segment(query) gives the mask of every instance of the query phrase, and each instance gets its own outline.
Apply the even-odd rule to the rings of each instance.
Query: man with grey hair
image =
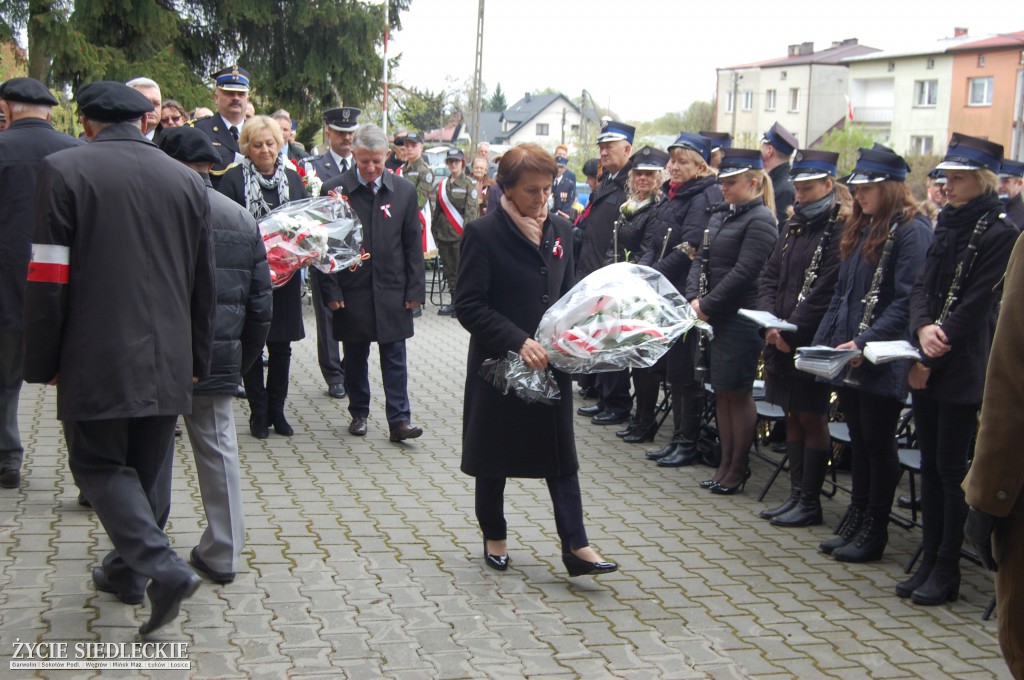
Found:
[[[0,260],[0,488],[18,488],[21,480],[20,472],[24,454],[17,423],[17,414],[22,378],[23,325],[24,292],[31,251],[32,226],[34,217],[33,197],[38,169],[43,158],[56,151],[81,145],[80,141],[55,130],[50,122],[53,108],[57,101],[43,83],[31,78],[13,78],[0,85],[0,111],[11,125],[0,137],[0,203],[4,211],[4,219],[0,220],[0,242],[4,243]]]
[[[154,106],[154,112],[146,114],[147,131],[144,136],[151,141],[154,141],[157,134],[160,129],[160,117],[162,102],[160,86],[152,79],[144,77],[138,77],[127,82],[126,85],[134,89],[147,98]]]
[[[351,420],[348,431],[355,436],[366,436],[370,402],[368,359],[371,342],[378,343],[390,441],[398,442],[419,437],[423,429],[412,424],[407,385],[406,341],[414,332],[413,311],[425,301],[425,284],[422,233],[416,189],[407,179],[384,171],[390,142],[379,127],[368,124],[357,129],[353,142],[354,167],[325,183],[320,193],[338,195],[347,199],[362,223],[364,256],[359,265],[325,278],[322,290],[324,299],[333,313],[334,337],[342,342],[345,364],[344,386],[348,395]]]

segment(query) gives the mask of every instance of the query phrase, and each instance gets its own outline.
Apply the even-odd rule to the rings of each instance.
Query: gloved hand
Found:
[[[992,549],[992,534],[999,518],[972,507],[969,511],[964,530],[965,537],[976,550],[983,565],[989,570],[995,572],[998,568]]]

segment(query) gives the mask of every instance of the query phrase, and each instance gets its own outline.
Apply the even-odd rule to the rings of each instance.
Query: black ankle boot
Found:
[[[253,413],[250,417],[250,432],[253,437],[259,439],[267,439],[269,436],[269,427],[267,413]]]
[[[843,562],[860,563],[876,561],[880,560],[887,544],[888,536],[887,530],[888,520],[888,514],[882,515],[876,515],[868,514],[863,521],[857,534],[850,543],[834,550],[832,554],[835,559]]]
[[[653,422],[646,424],[637,424],[632,431],[622,438],[624,442],[631,443],[639,443],[653,441],[654,437],[657,432],[658,428],[657,422]]]
[[[634,419],[630,419],[629,423],[624,429],[616,431],[614,435],[620,438],[623,438],[631,434],[635,431],[638,426],[638,422]]]
[[[835,550],[844,546],[851,542],[858,533],[864,517],[864,511],[860,507],[850,505],[840,522],[836,530],[836,537],[823,542],[819,546],[819,550],[826,554],[830,554]]]
[[[895,588],[896,595],[901,598],[910,598],[914,591],[924,585],[934,568],[936,561],[936,555],[932,555],[922,554],[916,571],[910,578],[897,584]]]
[[[645,457],[649,460],[660,460],[672,454],[673,452],[680,443],[674,440],[669,442],[666,446],[660,449],[646,452]]]
[[[961,576],[959,566],[959,554],[954,557],[938,559],[927,579],[923,584],[912,592],[911,599],[913,603],[928,606],[940,605],[946,602],[954,602],[958,599]]]
[[[782,504],[774,508],[763,510],[758,514],[761,518],[770,520],[780,515],[787,513],[797,506],[801,493],[803,474],[804,447],[802,441],[787,442],[787,456],[789,463],[789,469],[791,485],[791,493],[788,499]]]
[[[686,441],[676,445],[673,451],[668,455],[658,460],[657,465],[660,467],[680,467],[692,465],[698,461],[700,454],[695,441]]]
[[[283,411],[272,415],[270,420],[276,434],[284,436],[290,436],[294,434],[294,430],[293,429],[284,416]]]
[[[806,449],[803,453],[803,464],[800,501],[794,508],[773,518],[771,522],[774,526],[792,527],[815,526],[823,524],[822,509],[820,499],[821,490],[828,467],[829,461],[829,454],[828,450]],[[797,442],[789,442],[788,445],[791,450]]]

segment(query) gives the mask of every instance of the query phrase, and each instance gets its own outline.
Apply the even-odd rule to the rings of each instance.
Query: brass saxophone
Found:
[[[701,258],[698,282],[698,300],[703,299],[708,294],[709,280],[710,228],[705,228],[701,248]],[[694,379],[702,386],[707,378],[708,369],[707,362],[707,337],[705,333],[698,331],[698,341],[697,352],[694,364]]]
[[[866,332],[874,320],[874,311],[879,299],[881,286],[885,276],[888,262],[891,256],[894,245],[896,231],[900,223],[898,215],[892,222],[878,263],[876,267],[867,292],[861,302],[864,306],[863,314],[858,326],[858,335]],[[851,387],[857,387],[861,386],[860,373],[860,366],[850,367],[844,380],[844,384]]]

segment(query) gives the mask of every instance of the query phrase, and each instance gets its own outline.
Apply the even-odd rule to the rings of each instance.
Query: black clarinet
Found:
[[[880,291],[887,267],[894,245],[896,231],[900,223],[898,215],[891,224],[888,235],[884,244],[882,253],[873,275],[869,288],[865,296],[861,301],[864,306],[864,311],[858,326],[858,334],[864,334],[874,321],[874,311],[879,299]],[[860,366],[850,366],[844,381],[845,385],[856,388],[861,387]]]
[[[701,258],[698,283],[698,300],[702,300],[708,294],[709,279],[710,229],[705,228],[701,249]],[[698,331],[698,341],[697,352],[694,365],[694,379],[702,386],[707,378],[708,369],[707,362],[707,338],[704,332]]]
[[[979,219],[971,235],[963,258],[957,265],[940,314],[935,323],[940,326],[948,319],[955,304],[959,299],[959,295],[964,282],[971,272],[978,253],[978,242],[986,230],[996,221],[1005,217],[1004,213],[992,211]]]
[[[827,252],[842,206],[837,199],[831,211],[830,218],[826,224],[805,274],[804,281],[797,298],[798,306],[809,294],[812,286],[818,276],[824,257]]]

